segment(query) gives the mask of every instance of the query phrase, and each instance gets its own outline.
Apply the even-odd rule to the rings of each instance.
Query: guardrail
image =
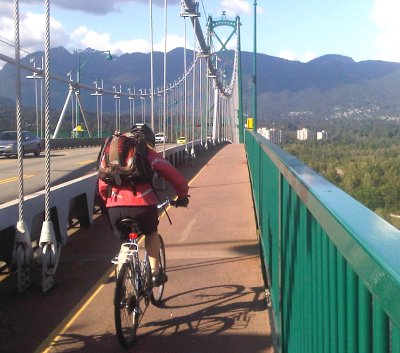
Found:
[[[96,146],[100,146],[104,143],[105,139],[106,138],[58,138],[56,139],[50,139],[50,149],[59,149],[74,148],[85,147]]]
[[[67,243],[67,230],[71,219],[77,219],[81,227],[89,227],[93,221],[93,211],[96,204],[95,200],[96,190],[97,172],[92,174],[52,187],[50,191],[50,198],[51,218],[54,228],[56,239],[64,245]],[[18,199],[4,204],[0,205],[0,260],[9,264],[11,263],[13,245],[16,232],[16,226],[18,219]],[[45,190],[26,196],[24,206],[24,219],[30,235],[32,242],[38,242],[40,237],[41,229],[44,218],[44,191]],[[97,143],[102,144],[105,139],[86,138],[88,139],[61,139],[51,140],[52,148],[60,148],[93,146]],[[183,164],[186,159],[192,158],[191,154],[185,151],[186,145],[171,147],[166,150],[166,158],[172,164],[177,167]],[[194,149],[196,153],[200,153],[203,147],[200,140],[194,142]],[[68,140],[82,140],[70,144]],[[191,147],[191,143],[187,145]]]
[[[285,353],[298,352],[341,352],[351,353],[384,352],[400,352],[400,231],[395,228],[344,192],[330,183],[310,168],[269,141],[259,135],[246,131],[245,142],[260,236],[266,276],[270,291],[280,351]]]

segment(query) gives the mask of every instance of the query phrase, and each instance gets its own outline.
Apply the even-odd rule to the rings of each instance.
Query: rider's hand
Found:
[[[178,197],[176,201],[175,202],[175,207],[187,207],[187,206],[189,202],[189,195],[185,196],[187,197]]]

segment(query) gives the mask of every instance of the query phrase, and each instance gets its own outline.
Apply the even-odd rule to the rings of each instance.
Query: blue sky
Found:
[[[257,9],[257,50],[261,53],[304,62],[325,54],[340,54],[352,57],[356,61],[375,59],[400,62],[400,0],[312,0],[294,1],[258,0]],[[148,0],[51,0],[52,29],[51,34],[52,46],[65,46],[69,51],[91,47],[98,50],[108,50],[117,55],[127,52],[146,52],[150,50],[149,11]],[[253,51],[253,0],[202,0],[200,4],[201,21],[204,32],[207,15],[211,15],[215,19],[219,19],[224,9],[228,17],[241,16],[242,51]],[[35,0],[20,0],[21,42],[22,46],[30,51],[43,50],[44,40],[43,1]],[[3,41],[13,41],[14,37],[13,16],[14,10],[13,0],[0,0],[0,52],[13,57],[13,48]],[[168,50],[184,44],[184,20],[179,16],[180,8],[180,0],[168,0]],[[153,0],[154,32],[154,49],[163,51],[164,25],[163,0]],[[191,24],[187,21],[187,46],[192,48],[194,42]]]

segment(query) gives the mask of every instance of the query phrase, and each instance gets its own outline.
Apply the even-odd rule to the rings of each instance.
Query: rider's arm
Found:
[[[179,199],[182,198],[187,197],[189,187],[185,178],[180,172],[165,159],[156,152],[150,149],[148,156],[152,167],[154,171],[156,171],[158,175],[165,179],[167,182],[173,186]]]

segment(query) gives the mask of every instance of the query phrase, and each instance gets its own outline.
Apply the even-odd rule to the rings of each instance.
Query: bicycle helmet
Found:
[[[154,148],[155,146],[155,135],[151,128],[148,125],[144,124],[135,124],[131,127],[130,132],[133,134],[138,135],[143,137],[147,144]]]

